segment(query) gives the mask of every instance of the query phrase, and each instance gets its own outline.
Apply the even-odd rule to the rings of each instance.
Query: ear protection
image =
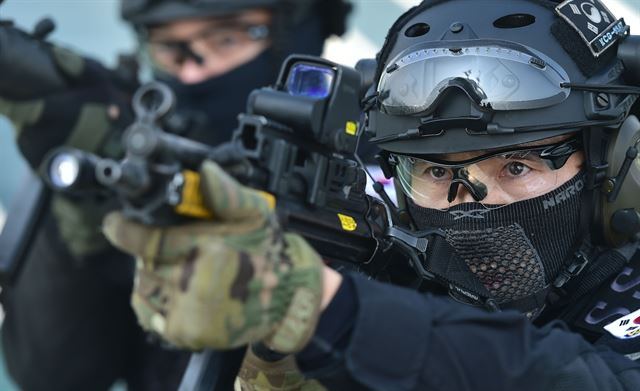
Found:
[[[640,121],[638,117],[640,113],[636,112],[630,114],[609,143],[607,154],[608,165],[606,182],[604,186],[605,194],[602,198],[602,225],[606,242],[611,245],[618,246],[628,241],[640,239]],[[623,76],[626,82],[633,85],[640,86],[640,36],[630,35],[619,43],[617,56],[624,66]]]
[[[607,154],[608,160],[607,180],[604,188],[610,192],[602,197],[602,223],[606,242],[612,245],[617,246],[633,239],[640,234],[640,153],[640,120],[634,115],[629,115],[617,133],[611,141]]]

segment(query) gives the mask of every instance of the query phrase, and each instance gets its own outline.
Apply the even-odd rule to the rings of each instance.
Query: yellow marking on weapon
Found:
[[[213,213],[205,206],[202,194],[200,190],[200,175],[193,171],[186,170],[182,172],[184,180],[184,182],[181,193],[181,199],[180,204],[176,205],[175,210],[178,214],[197,218],[208,219],[213,219]]]
[[[277,201],[275,196],[272,194],[264,191],[258,190],[261,196],[265,199],[269,206],[269,210],[274,210],[276,206]]]
[[[355,219],[350,216],[338,213],[337,215],[340,221],[343,230],[348,231],[352,231],[356,230],[357,226]]]
[[[347,121],[345,128],[345,132],[350,135],[355,136],[357,132],[357,123],[353,121]]]

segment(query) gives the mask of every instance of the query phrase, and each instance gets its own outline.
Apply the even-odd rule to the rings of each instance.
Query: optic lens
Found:
[[[62,189],[70,187],[75,183],[78,178],[80,167],[79,162],[76,157],[69,154],[60,154],[54,158],[49,168],[49,174],[52,184],[57,187]]]
[[[300,63],[293,66],[289,74],[286,86],[286,90],[292,95],[297,96],[303,96],[320,99],[324,99],[330,95],[335,74],[332,69],[324,67]]]

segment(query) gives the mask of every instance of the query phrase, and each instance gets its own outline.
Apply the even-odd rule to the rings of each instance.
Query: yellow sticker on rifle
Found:
[[[266,200],[270,210],[274,210],[276,207],[276,202],[277,204],[276,197],[272,194],[258,189],[258,193]]]
[[[350,135],[355,136],[357,132],[357,123],[352,121],[348,121],[346,124],[345,128],[345,132]]]
[[[355,220],[351,217],[346,215],[341,214],[337,214],[337,215],[339,219],[343,230],[348,231],[352,231],[356,230],[357,226],[357,224]]]
[[[175,206],[175,211],[180,215],[203,219],[213,219],[213,214],[206,206],[200,190],[200,175],[193,171],[185,170],[182,172],[184,183],[181,192],[181,198],[179,204]]]

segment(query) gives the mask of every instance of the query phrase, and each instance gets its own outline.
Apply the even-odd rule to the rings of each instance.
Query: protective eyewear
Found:
[[[429,47],[430,43],[412,48],[409,53],[401,53],[383,73],[378,86],[378,98],[383,112],[393,115],[427,114],[435,108],[443,92],[450,88],[460,88],[479,106],[495,110],[509,110],[532,109],[554,105],[563,101],[568,97],[571,89],[562,87],[563,83],[569,83],[569,76],[561,66],[544,54],[524,46],[508,42],[507,41],[461,41],[457,47]]]
[[[218,56],[223,57],[232,53],[236,50],[243,47],[250,42],[268,39],[270,33],[268,25],[240,24],[234,21],[227,24],[217,24],[186,39],[180,40],[149,40],[147,46],[149,54],[155,65],[165,71],[174,72],[178,70],[186,60],[190,59],[199,64],[204,63],[205,59],[211,56]]]
[[[577,138],[548,145],[519,148],[494,152],[463,161],[451,162],[442,160],[394,154],[389,155],[390,162],[395,168],[397,180],[404,193],[418,205],[432,208],[447,209],[460,195],[460,189],[468,192],[474,201],[480,202],[487,207],[500,206],[546,194],[561,185],[558,170],[564,166],[572,154],[580,150],[580,144]]]

